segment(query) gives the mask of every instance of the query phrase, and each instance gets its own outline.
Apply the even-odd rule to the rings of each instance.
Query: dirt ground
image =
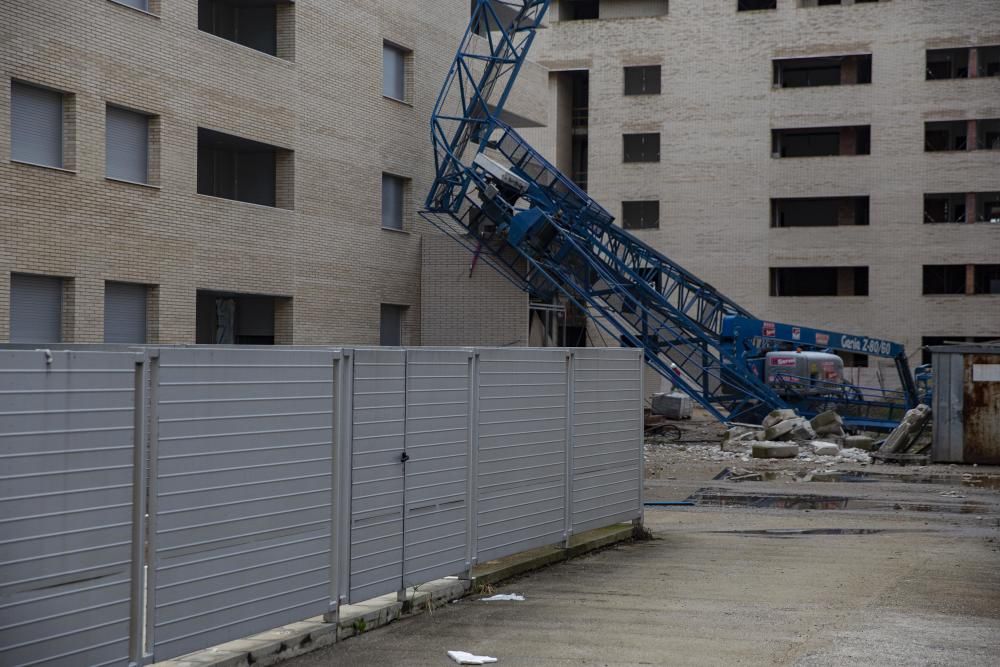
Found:
[[[703,419],[684,423],[679,442],[651,442],[646,449],[646,501],[692,504],[647,507],[646,524],[655,538],[617,547],[535,572],[499,587],[496,592],[524,594],[525,602],[483,602],[474,596],[289,662],[294,667],[329,665],[450,665],[446,650],[463,650],[497,657],[500,665],[993,665],[1000,664],[1000,469],[968,466],[903,467],[832,460],[748,460],[719,450],[720,427]]]

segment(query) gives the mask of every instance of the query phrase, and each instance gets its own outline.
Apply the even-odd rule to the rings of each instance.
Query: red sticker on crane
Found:
[[[762,335],[765,337],[774,337],[776,332],[776,327],[775,323],[771,322],[762,322]]]
[[[825,346],[829,344],[829,335],[822,333],[816,333],[816,341],[817,345]]]
[[[792,339],[795,340],[800,340],[801,338],[801,328],[797,327],[793,327],[791,331]]]

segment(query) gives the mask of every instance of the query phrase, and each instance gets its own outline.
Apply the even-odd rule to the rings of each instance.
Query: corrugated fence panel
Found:
[[[643,425],[641,380],[643,369],[643,361],[639,351],[626,349],[575,350],[573,369],[573,438],[572,461],[572,525],[574,533],[638,518],[641,514]]]
[[[477,487],[477,553],[480,562],[560,541],[564,536],[565,510],[567,370],[568,356],[565,350],[488,349],[480,351],[479,378]]]
[[[51,352],[51,365],[43,352],[0,351],[0,610],[0,665],[124,665],[128,663],[131,571],[136,355],[83,352]]]
[[[349,602],[356,602],[398,590],[401,586],[403,570],[403,517],[404,491],[402,455],[404,451],[406,369],[405,364],[405,351],[397,349],[356,350],[354,357],[353,436],[352,466],[351,551]]]
[[[329,610],[331,544],[333,362],[333,351],[198,349],[162,349],[155,387],[157,419],[155,495],[155,658],[161,660],[324,613]]]
[[[467,569],[466,548],[468,497],[471,352],[465,351],[408,350],[407,361],[406,451],[409,458],[405,466],[404,585],[411,586],[442,577],[457,574]]]

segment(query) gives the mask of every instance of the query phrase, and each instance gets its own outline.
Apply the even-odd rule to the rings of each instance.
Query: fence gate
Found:
[[[406,401],[406,351],[397,349],[365,349],[354,352],[351,469],[351,536],[349,602],[356,602],[400,590],[403,573],[403,517],[404,495],[403,465]]]
[[[404,586],[411,586],[464,571],[469,567],[467,551],[467,519],[469,488],[468,466],[469,461],[472,355],[469,351],[408,350],[407,354],[406,431],[405,449],[408,459],[404,467],[405,478],[404,555]]]

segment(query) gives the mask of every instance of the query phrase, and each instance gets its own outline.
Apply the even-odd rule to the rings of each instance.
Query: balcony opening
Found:
[[[647,229],[658,229],[660,221],[660,203],[657,199],[648,201],[626,201],[622,203],[622,224],[623,228],[628,230]]]
[[[291,60],[293,56],[294,25],[293,20],[294,3],[284,0],[198,0],[198,29],[267,54]]]
[[[975,193],[976,205],[976,215],[975,222],[979,222],[995,224],[1000,224],[1000,192]]]
[[[940,80],[960,78],[967,78],[969,74],[969,58],[970,50],[967,48],[932,49],[926,52],[926,80]]]
[[[966,293],[966,267],[963,263],[956,265],[923,265],[923,295],[957,295]]]
[[[775,228],[845,226],[865,226],[870,224],[870,198],[866,196],[853,197],[779,198],[771,200],[772,221],[771,226]]]
[[[980,119],[976,121],[976,131],[977,137],[976,148],[979,150],[1000,150],[1000,118],[993,118],[991,119]]]
[[[286,344],[291,342],[291,298],[198,290],[196,302],[196,343],[201,344],[244,345],[263,345]]]
[[[737,5],[737,11],[777,10],[777,0],[738,0]]]
[[[962,151],[967,150],[967,143],[968,121],[937,121],[925,123],[925,151],[929,152],[952,151]]]
[[[198,193],[223,198],[272,207],[293,209],[293,152],[266,144],[210,130],[198,128]]]
[[[845,368],[865,368],[869,367],[869,360],[868,355],[857,353],[847,352],[838,350],[834,352],[843,360]]]
[[[1000,264],[985,264],[973,266],[973,294],[979,294],[1000,295]]]
[[[572,181],[585,191],[588,185],[589,139],[589,72],[585,70],[553,72],[556,91],[556,163],[560,170],[569,175]]]
[[[600,0],[561,0],[559,3],[559,20],[564,21],[594,20],[600,17]]]
[[[843,126],[839,127],[805,128],[795,129],[777,129],[772,131],[772,146],[773,156],[782,158],[854,155],[870,155],[870,126]]]
[[[869,267],[771,267],[770,272],[770,296],[777,297],[844,296],[867,296],[869,292]]]
[[[924,224],[949,223],[963,223],[967,221],[967,215],[966,206],[967,198],[965,193],[933,193],[924,195]]]
[[[780,59],[774,61],[774,86],[784,88],[870,84],[872,73],[872,55],[860,55]]]
[[[996,46],[982,47],[977,47],[977,73],[979,77],[991,77],[1000,76],[1000,45]]]

